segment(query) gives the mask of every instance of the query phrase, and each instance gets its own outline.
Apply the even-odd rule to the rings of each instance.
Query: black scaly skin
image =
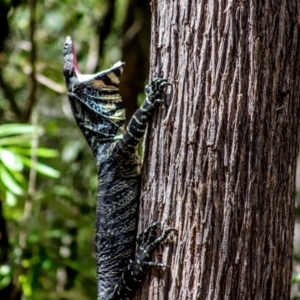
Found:
[[[125,299],[130,299],[145,276],[150,266],[166,267],[165,264],[150,262],[150,254],[168,235],[174,229],[167,229],[160,238],[156,238],[156,230],[160,223],[156,222],[136,238],[138,217],[140,186],[140,160],[137,154],[136,147],[143,135],[149,119],[157,108],[162,102],[162,96],[167,83],[166,79],[156,79],[145,88],[146,100],[133,116],[125,130],[125,114],[122,101],[118,91],[119,78],[123,70],[124,63],[118,62],[109,69],[93,75],[81,75],[77,66],[75,50],[71,40],[68,36],[63,49],[64,61],[63,72],[67,88],[70,105],[77,123],[91,148],[96,160],[99,184],[96,215],[96,250],[98,293],[98,300]],[[139,245],[135,254],[136,241]]]

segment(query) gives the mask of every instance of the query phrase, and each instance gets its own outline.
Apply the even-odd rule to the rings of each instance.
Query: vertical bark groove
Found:
[[[300,70],[300,28],[297,18],[300,13],[299,0],[283,1],[239,1],[177,0],[173,1],[152,1],[151,69],[153,78],[160,73],[173,83],[173,96],[167,98],[166,105],[154,119],[145,142],[145,149],[140,225],[141,229],[154,220],[160,220],[179,231],[174,243],[166,244],[161,259],[172,266],[168,271],[153,270],[137,299],[165,300],[172,299],[288,299],[290,286],[294,213],[295,174],[298,149]]]

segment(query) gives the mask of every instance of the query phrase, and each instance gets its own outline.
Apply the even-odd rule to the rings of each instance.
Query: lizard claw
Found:
[[[159,78],[155,78],[152,82],[145,87],[145,92],[147,96],[147,98],[150,103],[157,104],[164,103],[164,100],[162,100],[165,87],[171,85],[166,79]]]

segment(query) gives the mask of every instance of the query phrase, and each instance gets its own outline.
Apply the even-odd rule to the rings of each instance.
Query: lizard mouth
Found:
[[[66,39],[64,49],[64,57],[66,57],[68,62],[72,64],[74,68],[76,74],[81,74],[77,63],[76,52],[74,44],[69,35]]]

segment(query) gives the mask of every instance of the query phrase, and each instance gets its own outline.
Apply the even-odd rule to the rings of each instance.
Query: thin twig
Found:
[[[66,87],[59,84],[47,77],[42,74],[38,73],[36,75],[36,80],[41,84],[56,92],[61,94],[65,94],[66,92]]]
[[[29,92],[23,116],[23,121],[27,122],[29,119],[34,105],[36,101],[36,92],[37,88],[36,73],[36,46],[35,39],[36,17],[36,0],[29,0],[28,3],[29,7],[30,19],[30,39],[31,47],[30,58],[31,72],[29,75]]]
[[[31,166],[29,176],[28,190],[27,195],[27,199],[25,203],[24,211],[22,221],[23,225],[20,232],[19,244],[21,249],[24,250],[26,246],[26,238],[28,234],[27,230],[26,225],[27,224],[32,211],[32,200],[35,192],[36,186],[36,171],[37,155],[38,141],[39,143],[38,136],[38,131],[34,130],[32,141],[31,156]],[[38,116],[36,112],[33,112],[32,117],[32,125],[36,127],[37,127],[38,120]]]
[[[35,193],[36,187],[36,172],[37,154],[38,144],[39,140],[38,139],[39,135],[37,130],[34,130],[32,138],[31,159],[31,166],[29,176],[29,181],[28,185],[27,198],[25,203],[24,210],[21,222],[19,238],[19,247],[21,254],[19,258],[18,263],[13,279],[14,293],[16,293],[20,288],[19,277],[24,271],[21,263],[23,258],[24,252],[26,248],[27,244],[28,228],[29,228],[28,223],[32,212],[33,202],[33,198]],[[37,129],[38,120],[38,116],[36,112],[33,112],[32,117],[32,123]]]

